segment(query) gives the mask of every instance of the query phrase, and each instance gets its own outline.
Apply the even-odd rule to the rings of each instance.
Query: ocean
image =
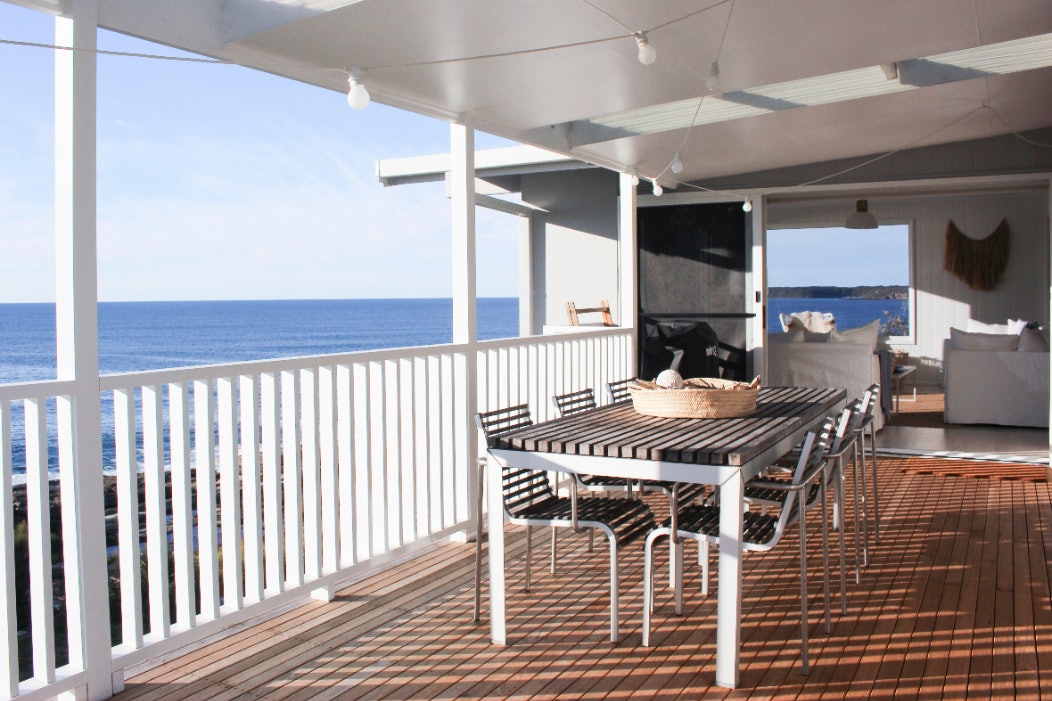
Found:
[[[102,374],[128,372],[186,366],[450,343],[452,339],[452,299],[356,299],[350,300],[213,301],[191,302],[103,302],[99,304],[99,361]],[[0,384],[55,378],[55,313],[53,304],[0,304]],[[481,298],[477,305],[479,337],[483,340],[518,337],[518,304],[516,298]]]

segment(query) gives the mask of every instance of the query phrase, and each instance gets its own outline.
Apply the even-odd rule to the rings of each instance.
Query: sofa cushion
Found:
[[[777,333],[769,333],[767,338],[769,343],[803,343],[805,340],[803,331],[797,330],[797,331]]]
[[[876,351],[878,342],[880,326],[879,320],[876,320],[866,325],[840,331],[832,331],[830,340],[834,342],[861,343],[870,346],[871,350]]]
[[[951,344],[953,349],[960,350],[991,351],[1014,351],[1018,349],[1019,335],[1003,333],[974,333],[966,332],[956,328],[951,328]]]
[[[1048,335],[1048,331],[1042,331],[1037,329],[1025,328],[1019,333],[1018,347],[1018,351],[1025,352],[1047,352],[1050,348]]]
[[[969,318],[967,332],[973,333],[994,334],[999,334],[1018,333],[1018,331],[1011,331],[1008,324],[989,324],[970,319]]]

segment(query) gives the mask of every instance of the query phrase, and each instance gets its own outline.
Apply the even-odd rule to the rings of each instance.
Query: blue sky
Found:
[[[99,295],[101,300],[451,297],[450,209],[441,183],[382,188],[374,174],[377,159],[448,152],[449,124],[373,103],[364,111],[351,110],[343,95],[238,67],[99,55],[98,194]],[[53,51],[0,44],[0,297],[0,303],[54,300],[53,133]],[[516,296],[518,223],[514,217],[477,209],[479,296]],[[54,20],[48,15],[0,2],[0,39],[52,44]],[[101,49],[173,55],[171,49],[100,31]],[[505,141],[478,132],[477,148],[507,145]]]
[[[343,95],[234,66],[99,55],[98,198],[99,297],[105,300],[261,299],[411,297],[451,296],[450,208],[441,183],[383,188],[374,175],[378,159],[448,152],[449,125],[373,102],[365,111],[350,110]],[[54,297],[53,169],[53,52],[49,49],[0,45],[0,302],[52,301]],[[860,232],[830,236],[807,230],[769,240],[769,283],[774,286],[904,284],[909,280],[902,237]],[[517,223],[514,217],[476,208],[479,296],[517,296]],[[53,40],[53,18],[0,1],[0,39],[50,44]],[[100,31],[100,49],[173,55],[171,49]],[[478,149],[510,143],[478,132]],[[862,259],[864,266],[844,265]]]

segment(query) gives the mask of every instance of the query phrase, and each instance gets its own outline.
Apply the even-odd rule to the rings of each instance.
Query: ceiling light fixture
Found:
[[[856,202],[856,211],[849,215],[845,223],[845,228],[854,229],[874,229],[878,228],[878,223],[874,215],[868,211],[868,204],[867,200],[863,199]]]
[[[684,165],[677,152],[670,163],[669,168],[670,171],[675,174],[681,174],[684,168]]]
[[[347,100],[350,107],[357,110],[365,109],[368,105],[370,101],[370,95],[359,75],[356,71],[351,71],[348,78],[349,88]]]
[[[637,57],[640,63],[644,65],[650,65],[654,63],[657,57],[657,51],[649,41],[646,31],[640,31],[632,33],[638,47],[638,52]]]
[[[751,197],[745,197],[742,207],[742,210],[747,213],[752,211],[753,207],[753,203],[752,202]]]
[[[652,179],[653,195],[660,197],[663,193],[663,189],[656,179]]]

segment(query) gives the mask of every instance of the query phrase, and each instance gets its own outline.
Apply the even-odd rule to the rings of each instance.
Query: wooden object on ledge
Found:
[[[566,306],[569,324],[573,326],[580,326],[579,314],[601,313],[603,326],[614,326],[610,309],[609,304],[607,300],[600,300],[599,306],[591,308],[577,308],[573,302],[567,302]]]

